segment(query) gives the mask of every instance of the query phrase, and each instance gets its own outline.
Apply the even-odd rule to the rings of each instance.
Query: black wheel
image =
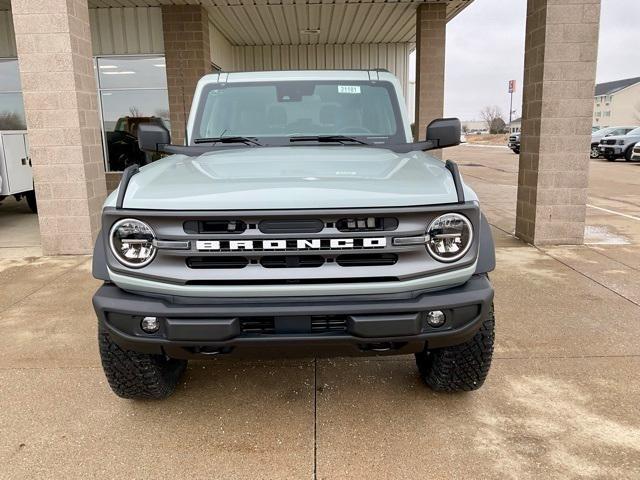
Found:
[[[617,159],[613,156],[605,156],[606,160],[610,162],[613,162]]]
[[[37,214],[38,212],[37,206],[36,195],[34,190],[27,192],[25,195],[27,203],[32,212]]]
[[[632,145],[626,150],[625,155],[625,159],[626,161],[630,161],[632,160],[633,152],[634,145]]]
[[[111,388],[115,394],[123,398],[132,399],[162,399],[171,395],[187,365],[187,361],[167,358],[163,355],[144,354],[123,349],[112,341],[108,333],[99,327],[99,347],[102,364],[105,375]]]
[[[427,385],[435,391],[448,392],[456,392],[476,390],[482,386],[489,372],[493,353],[495,321],[492,306],[488,316],[484,321],[480,329],[473,338],[463,344],[439,349],[429,350],[416,354],[416,361],[421,377]]]
[[[514,149],[513,148],[513,152],[516,154],[519,154],[520,153],[520,149],[518,148]]]
[[[597,159],[600,157],[600,153],[597,144],[591,146],[590,157],[592,159]]]

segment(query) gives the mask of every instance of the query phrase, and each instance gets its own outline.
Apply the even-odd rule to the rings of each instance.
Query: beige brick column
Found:
[[[416,59],[415,126],[418,140],[424,140],[426,127],[432,120],[443,117],[444,105],[444,84],[446,40],[446,14],[447,6],[444,2],[436,4],[429,3],[419,5],[416,15]]]
[[[172,143],[177,144],[183,143],[185,138],[185,129],[196,85],[200,78],[211,71],[211,62],[209,36],[209,25],[208,14],[204,7],[197,5],[181,5],[179,6],[163,6],[162,11],[166,65],[172,137]]]
[[[47,255],[91,253],[96,235],[99,230],[101,206],[106,194],[103,156],[102,151],[87,0],[12,0],[12,8],[33,169],[38,204],[43,253]]]
[[[600,0],[573,0],[569,2],[554,0],[528,0],[525,54],[525,69],[522,126],[523,131],[519,168],[516,235],[525,241],[538,245],[583,243],[587,196],[590,140],[592,120],[600,9]]]

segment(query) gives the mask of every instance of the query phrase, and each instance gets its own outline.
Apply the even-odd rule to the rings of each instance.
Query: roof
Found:
[[[595,88],[595,96],[611,95],[616,93],[621,90],[633,85],[640,83],[640,77],[631,78],[625,79],[609,82],[597,84]]]
[[[415,42],[416,10],[421,3],[445,3],[447,20],[452,19],[471,4],[474,0],[88,0],[89,7],[93,9],[120,7],[154,7],[169,5],[200,4],[208,11],[210,20],[232,45],[241,46],[286,45],[309,45],[411,43]],[[9,10],[10,0],[0,0],[0,10]],[[137,28],[148,28],[148,25],[141,25]]]
[[[253,82],[286,81],[321,80],[326,81],[368,81],[374,78],[381,81],[388,81],[393,83],[397,83],[397,78],[386,70],[378,69],[372,70],[291,70],[269,71],[225,72],[208,74],[199,81],[203,84],[222,81],[232,83]]]

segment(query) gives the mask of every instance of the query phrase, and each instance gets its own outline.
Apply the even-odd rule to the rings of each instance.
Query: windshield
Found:
[[[283,81],[273,82],[214,84],[205,87],[195,119],[193,140],[226,137],[246,137],[255,139],[263,145],[289,144],[292,137],[347,136],[368,143],[405,143],[406,139],[397,99],[393,85],[387,82],[321,81]]]
[[[632,136],[640,136],[640,127],[638,128],[636,128],[628,132],[627,135]]]
[[[610,127],[606,127],[608,128],[603,128],[593,133],[593,135],[597,136],[600,135],[606,135],[614,130],[614,128]]]

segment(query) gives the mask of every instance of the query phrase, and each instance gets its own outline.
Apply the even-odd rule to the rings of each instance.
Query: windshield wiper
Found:
[[[294,142],[307,142],[316,141],[322,143],[339,143],[343,144],[350,143],[354,143],[362,145],[369,145],[368,143],[351,137],[340,135],[321,135],[317,136],[303,136],[291,137],[289,141],[293,143]]]
[[[201,138],[194,140],[194,144],[213,143],[243,143],[247,145],[264,146],[257,141],[247,137],[237,136],[228,136],[226,137],[219,137],[205,138]]]

